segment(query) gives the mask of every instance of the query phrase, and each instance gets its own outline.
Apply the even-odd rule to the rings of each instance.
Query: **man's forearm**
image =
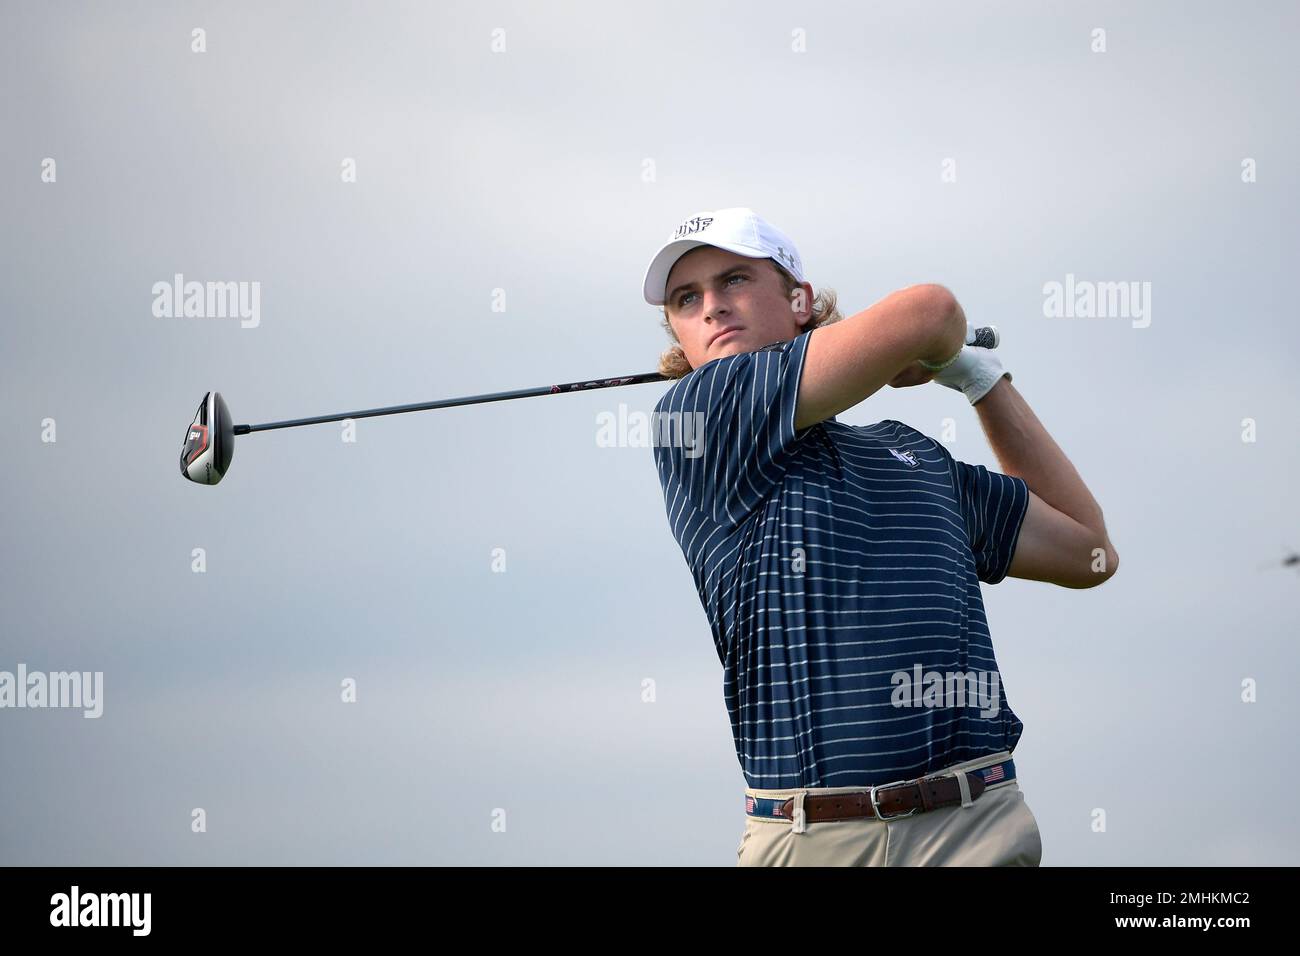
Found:
[[[1069,460],[1010,381],[1003,376],[985,396],[974,405],[984,431],[1004,473],[1022,478],[1033,492],[1054,508],[1096,533],[1108,552],[1113,552],[1100,507]]]

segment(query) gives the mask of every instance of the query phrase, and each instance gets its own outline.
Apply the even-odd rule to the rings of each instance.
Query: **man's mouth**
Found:
[[[711,346],[721,341],[726,337],[743,330],[741,327],[732,327],[718,332],[712,337],[709,344]]]

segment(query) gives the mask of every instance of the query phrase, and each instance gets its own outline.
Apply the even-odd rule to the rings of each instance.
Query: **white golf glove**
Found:
[[[932,381],[953,389],[963,392],[972,406],[982,399],[1004,375],[1009,380],[1013,379],[1011,373],[1003,368],[996,350],[966,344],[959,353],[943,365]],[[971,330],[973,338],[973,327],[967,326]]]

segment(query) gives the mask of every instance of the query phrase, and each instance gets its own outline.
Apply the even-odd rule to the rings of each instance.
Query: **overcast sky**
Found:
[[[835,288],[848,315],[916,281],[948,285],[973,321],[1001,328],[1003,364],[1102,505],[1122,568],[1104,587],[1080,592],[1014,579],[983,588],[1006,695],[1026,729],[1015,754],[1021,787],[1043,833],[1043,864],[1300,864],[1300,825],[1282,796],[1296,787],[1298,569],[1280,563],[1300,542],[1298,328],[1292,297],[1298,209],[1293,3],[876,4],[668,2],[617,9],[607,4],[97,3],[5,4],[0,39],[0,541],[0,670],[103,672],[102,717],[55,709],[0,709],[0,864],[734,864],[744,797],[708,623],[666,518],[650,447],[598,447],[597,415],[652,411],[664,384],[360,421],[352,443],[333,424],[239,438],[231,472],[217,488],[185,483],[177,472],[182,437],[205,390],[220,389],[242,423],[650,371],[667,340],[640,288],[647,261],[679,220],[704,209],[749,205],[795,239],[813,285]],[[839,418],[854,425],[897,418],[937,438],[952,418],[954,457],[998,469],[972,410],[960,393],[934,385],[879,393]],[[260,283],[258,320],[156,316],[154,285],[185,279]],[[1068,278],[1149,288],[1146,316],[1047,317],[1043,287]]]

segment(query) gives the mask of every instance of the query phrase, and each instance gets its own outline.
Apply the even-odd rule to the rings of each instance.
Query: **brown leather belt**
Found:
[[[906,817],[918,813],[962,803],[961,787],[954,772],[946,775],[888,784],[861,791],[836,794],[806,794],[804,798],[805,823],[812,823],[866,817],[874,817],[882,820]],[[984,792],[986,786],[982,775],[977,771],[962,772],[968,781],[970,798],[974,800]],[[788,798],[780,807],[778,816],[788,820],[793,820],[794,798]]]

